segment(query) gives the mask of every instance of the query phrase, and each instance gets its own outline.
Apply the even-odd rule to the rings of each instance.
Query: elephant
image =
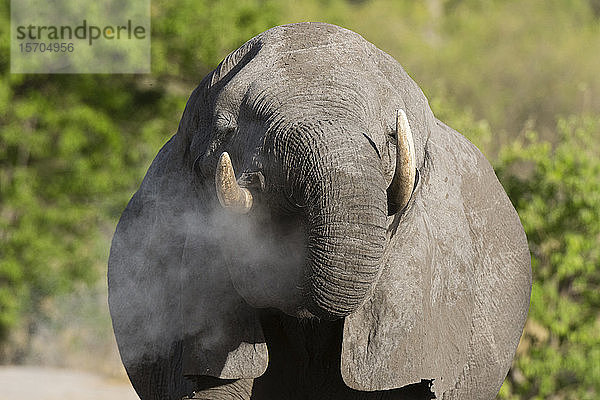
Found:
[[[352,31],[325,23],[299,23],[274,27],[258,35],[227,56],[192,92],[176,132],[158,153],[118,222],[111,246],[108,269],[109,306],[120,355],[133,386],[141,399],[493,399],[511,366],[528,311],[531,287],[530,253],[520,219],[486,158],[471,142],[435,117],[423,92],[394,59]]]

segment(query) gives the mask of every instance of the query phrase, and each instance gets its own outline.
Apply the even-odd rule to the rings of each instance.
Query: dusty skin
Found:
[[[26,366],[22,367],[12,366],[0,366],[0,400],[30,399],[43,400],[103,400],[107,399],[116,400],[139,400],[128,381],[108,378],[90,373],[63,369]]]

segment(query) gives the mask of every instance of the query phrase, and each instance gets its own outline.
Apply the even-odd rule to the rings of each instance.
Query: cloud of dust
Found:
[[[273,215],[270,210],[259,203],[248,214],[236,215],[222,209],[211,195],[214,191],[204,187],[198,196],[183,196],[189,189],[186,182],[172,183],[169,192],[138,193],[141,209],[127,210],[113,240],[110,263],[109,282],[111,313],[123,360],[126,365],[136,365],[173,357],[191,340],[199,354],[195,355],[201,365],[210,365],[215,362],[211,357],[220,358],[243,342],[251,343],[260,339],[261,335],[254,309],[272,307],[294,314],[301,306],[300,289],[305,259],[305,232],[301,219]]]

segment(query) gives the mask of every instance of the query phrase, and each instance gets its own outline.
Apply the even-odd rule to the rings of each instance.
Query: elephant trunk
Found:
[[[325,319],[335,319],[347,316],[361,305],[378,276],[385,244],[385,227],[387,212],[387,198],[385,182],[379,160],[365,138],[361,135],[364,145],[358,148],[348,143],[340,143],[336,146],[318,146],[321,150],[312,159],[315,164],[306,170],[315,171],[305,184],[307,233],[307,260],[303,290],[307,309],[313,314]]]

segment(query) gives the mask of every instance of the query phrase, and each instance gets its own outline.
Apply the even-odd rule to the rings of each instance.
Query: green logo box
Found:
[[[11,0],[11,73],[44,73],[48,74],[69,73],[149,73],[151,64],[150,57],[151,38],[150,31],[150,0],[123,1],[119,0],[56,0],[52,1],[26,0]]]

